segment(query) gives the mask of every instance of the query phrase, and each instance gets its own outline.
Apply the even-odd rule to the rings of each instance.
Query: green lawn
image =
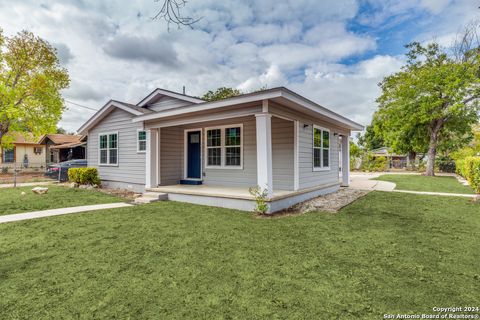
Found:
[[[457,193],[462,194],[474,194],[473,188],[460,184],[455,177],[447,176],[439,176],[431,177],[419,175],[386,174],[372,180],[379,180],[392,182],[396,183],[396,189],[400,190],[423,191],[432,192]]]
[[[480,235],[480,204],[462,198],[374,192],[360,199],[337,214],[316,213],[271,219],[259,219],[250,214],[224,209],[169,202],[161,202],[129,208],[32,220],[0,225],[0,319],[108,318],[153,319],[381,319],[385,313],[429,313],[434,306],[480,306],[480,251],[477,246]]]
[[[0,215],[17,213],[40,210],[95,204],[125,201],[123,199],[116,197],[94,190],[77,189],[58,186],[48,185],[49,190],[47,194],[41,195],[35,194],[30,190],[34,187],[4,188],[0,188]],[[22,196],[21,192],[27,193]]]

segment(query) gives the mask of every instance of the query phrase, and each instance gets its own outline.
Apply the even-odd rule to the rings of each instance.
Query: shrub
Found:
[[[439,171],[443,172],[452,173],[456,172],[456,166],[455,161],[452,160],[452,159],[445,157],[441,157],[437,159],[436,158],[435,165]]]
[[[361,170],[366,171],[385,171],[387,168],[387,158],[383,156],[379,156],[377,157],[372,154],[368,154],[362,159]]]
[[[254,195],[256,203],[255,212],[256,212],[260,214],[265,214],[268,210],[268,206],[266,202],[268,194],[268,190],[266,189],[263,190],[258,186],[254,187],[249,187],[249,192],[253,197]]]
[[[84,185],[100,185],[100,180],[98,176],[98,170],[95,168],[91,168],[88,167],[84,168],[70,168],[68,171],[68,177],[70,182],[79,183],[77,184]]]
[[[470,185],[476,192],[476,193],[480,193],[480,157],[475,157],[467,157],[462,160],[457,160],[456,163],[457,168],[456,172],[462,176],[468,181]]]
[[[3,174],[7,174],[9,170],[9,168],[7,167],[2,167],[1,172]]]

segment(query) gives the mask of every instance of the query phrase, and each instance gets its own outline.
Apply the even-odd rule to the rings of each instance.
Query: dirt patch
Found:
[[[288,216],[301,214],[314,211],[319,211],[333,213],[337,212],[344,207],[370,192],[371,191],[358,190],[347,188],[341,188],[339,191],[314,198],[298,204],[288,209],[272,214],[257,216],[263,218],[268,218],[282,216]]]
[[[46,181],[55,181],[45,176],[43,172],[19,172],[17,175],[16,179],[17,183],[39,182]],[[14,174],[12,173],[3,173],[1,174],[0,175],[0,184],[12,184],[14,180]]]
[[[122,189],[115,189],[99,188],[98,191],[108,194],[126,199],[128,201],[132,201],[136,198],[140,196],[141,196],[141,194],[133,192],[133,191]]]

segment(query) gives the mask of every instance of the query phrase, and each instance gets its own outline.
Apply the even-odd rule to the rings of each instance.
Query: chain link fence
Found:
[[[59,170],[56,176],[54,172],[52,172],[50,167],[44,163],[36,163],[12,162],[10,163],[0,163],[0,184],[13,184],[14,186],[19,183],[34,182],[40,182],[58,180],[59,176]]]

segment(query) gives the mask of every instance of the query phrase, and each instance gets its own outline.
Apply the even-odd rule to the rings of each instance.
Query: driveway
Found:
[[[397,185],[395,183],[384,181],[370,180],[386,173],[362,173],[364,172],[358,173],[355,172],[350,174],[350,181],[349,188],[359,190],[364,190],[371,191],[375,190],[382,191],[393,191]]]

